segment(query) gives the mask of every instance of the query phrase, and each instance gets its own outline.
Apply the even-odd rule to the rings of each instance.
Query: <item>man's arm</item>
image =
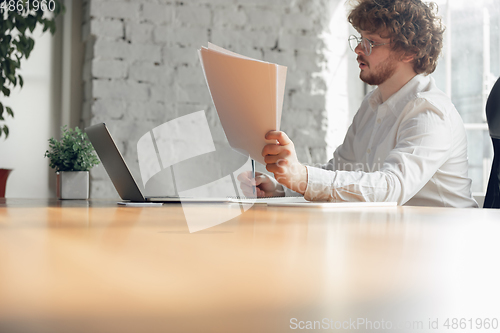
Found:
[[[389,153],[379,171],[372,172],[352,171],[341,171],[329,172],[324,170],[308,168],[309,178],[305,199],[312,200],[367,201],[374,202],[395,201],[402,205],[420,191],[450,156],[453,139],[453,131],[450,119],[439,110],[426,101],[419,99],[414,103],[413,108],[403,120],[399,128],[396,146]]]
[[[405,203],[415,195],[423,187],[450,156],[453,139],[453,133],[450,121],[441,111],[424,100],[417,100],[413,106],[413,110],[404,118],[399,128],[396,146],[388,155],[379,171],[371,172],[338,170],[334,171],[324,170],[319,168],[307,167],[305,172],[307,184],[292,189],[303,194],[307,200],[346,201],[396,201],[401,205]],[[287,167],[279,169],[273,165],[271,172],[280,171],[275,176],[280,183],[284,181],[293,186],[298,182],[303,182],[305,178],[289,177]],[[285,139],[280,149],[275,149],[271,152],[278,152],[281,157],[286,159],[290,156],[294,156],[294,152],[289,151],[293,146]],[[286,166],[292,165],[294,170],[300,168],[295,161],[296,157],[282,163]]]

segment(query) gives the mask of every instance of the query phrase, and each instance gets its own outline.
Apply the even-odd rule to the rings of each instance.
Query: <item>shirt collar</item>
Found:
[[[415,98],[419,92],[423,91],[426,86],[430,83],[431,78],[429,76],[417,75],[408,82],[398,91],[391,96],[382,104],[382,97],[378,86],[373,92],[369,98],[369,103],[372,110],[375,111],[377,110],[379,106],[384,106],[396,115],[398,115],[410,100]]]

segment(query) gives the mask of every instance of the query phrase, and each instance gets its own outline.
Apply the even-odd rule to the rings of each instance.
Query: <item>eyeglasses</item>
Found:
[[[361,44],[364,54],[368,56],[371,54],[372,50],[373,47],[385,45],[391,43],[386,43],[376,44],[372,41],[364,37],[359,37],[352,35],[348,39],[350,47],[353,52],[355,52],[356,47],[360,44]]]

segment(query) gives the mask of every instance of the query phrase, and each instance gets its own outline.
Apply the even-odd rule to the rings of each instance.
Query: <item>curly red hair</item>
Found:
[[[445,29],[442,24],[441,18],[437,16],[437,5],[433,2],[426,4],[419,0],[357,0],[357,5],[349,12],[348,20],[356,30],[374,33],[383,34],[383,37],[391,38],[392,49],[405,55],[414,55],[414,69],[417,74],[425,73],[426,75],[434,72],[443,44],[443,35]]]

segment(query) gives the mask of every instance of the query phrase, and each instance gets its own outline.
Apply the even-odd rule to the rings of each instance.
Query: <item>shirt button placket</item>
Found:
[[[385,114],[386,108],[385,106],[380,106],[377,108],[376,121],[374,125],[375,128],[374,129],[371,136],[368,147],[369,147],[366,152],[368,154],[370,154],[372,151],[371,147],[372,149],[373,139],[376,132],[377,132],[380,125],[381,124],[383,115]]]

